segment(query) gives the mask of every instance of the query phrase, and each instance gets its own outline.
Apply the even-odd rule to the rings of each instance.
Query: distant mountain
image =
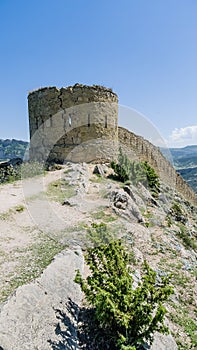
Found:
[[[197,194],[197,167],[192,167],[194,168],[189,168],[179,169],[177,170],[181,175],[188,183],[194,190]]]
[[[29,144],[28,142],[20,140],[12,139],[6,139],[4,140],[0,139],[0,161],[3,161],[18,157],[19,157],[23,159],[25,152]]]
[[[173,165],[176,169],[194,190],[197,194],[197,145],[193,145],[191,146],[187,146],[183,148],[174,148],[166,149],[162,148],[161,150],[164,155]]]
[[[187,146],[183,148],[170,148],[170,150],[173,160],[174,165],[177,169],[193,167],[197,166],[197,145],[193,145],[191,146]]]

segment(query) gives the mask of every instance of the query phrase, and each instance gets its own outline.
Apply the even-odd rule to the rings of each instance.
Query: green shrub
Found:
[[[87,233],[86,235],[88,239],[94,247],[95,246],[100,245],[104,243],[104,244],[108,244],[110,242],[114,239],[114,235],[107,229],[107,225],[105,223],[101,222],[100,224],[93,223],[90,225],[92,226],[87,228]]]
[[[148,186],[150,189],[152,193],[156,198],[157,196],[160,191],[160,183],[159,178],[154,169],[149,165],[147,161],[143,162],[142,163],[142,164],[144,168],[148,184]]]
[[[158,194],[160,190],[160,185],[159,178],[155,171],[146,161],[144,162],[138,162],[129,160],[129,158],[124,154],[123,153],[121,149],[119,151],[118,164],[114,161],[111,162],[111,167],[114,171],[116,175],[117,180],[118,180],[124,183],[131,183],[136,186],[139,182],[143,184],[144,186],[149,188],[154,196],[157,197]]]
[[[33,177],[38,175],[42,175],[44,172],[44,166],[42,163],[38,162],[34,161],[36,162],[25,162],[20,165],[9,165],[3,168],[0,168],[0,183],[7,183],[12,182],[26,178]]]
[[[121,240],[112,241],[108,244],[103,244],[98,247],[88,249],[85,259],[90,269],[91,273],[85,281],[77,270],[75,282],[79,284],[86,297],[88,302],[95,308],[95,317],[100,329],[107,335],[110,342],[110,348],[116,347],[116,349],[132,350],[137,349],[145,342],[152,343],[154,332],[168,333],[168,329],[164,324],[164,318],[166,310],[162,303],[166,301],[173,292],[172,288],[169,284],[169,277],[163,277],[158,279],[156,273],[149,267],[147,263],[144,264],[145,274],[135,290],[133,287],[133,280],[129,264],[129,256],[122,244]]]
[[[12,182],[21,178],[20,166],[16,166],[14,167],[11,165],[8,166],[4,168],[0,168],[0,183],[7,183]]]
[[[187,248],[191,248],[197,251],[197,244],[195,238],[191,236],[190,232],[188,232],[188,231],[184,225],[180,224],[179,226],[180,230],[177,234],[179,238],[181,238],[185,247]]]
[[[180,222],[184,224],[186,223],[187,219],[186,215],[182,208],[181,209],[181,205],[176,202],[174,202],[171,207],[169,213],[175,220]]]

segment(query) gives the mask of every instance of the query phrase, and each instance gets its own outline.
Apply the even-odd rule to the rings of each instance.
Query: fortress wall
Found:
[[[158,147],[153,145],[142,137],[138,136],[124,128],[118,126],[118,97],[112,90],[101,86],[89,86],[76,84],[73,86],[59,89],[55,87],[47,87],[31,92],[28,97],[30,133],[30,159],[37,160],[55,162],[63,162],[68,160],[76,162],[110,161],[117,158],[119,146],[131,159],[139,161],[148,161],[150,165],[154,168],[162,180],[170,186],[175,188],[188,200],[197,204],[196,194],[175,170],[170,163],[162,154]]]
[[[184,198],[190,201],[194,204],[197,204],[197,197],[194,191],[190,187],[183,179],[175,170],[169,161],[164,157],[159,148],[155,146],[140,136],[138,136],[133,133],[122,127],[118,127],[119,147],[122,147],[123,152],[127,154],[129,158],[134,160],[141,161],[147,161],[155,170],[163,182],[174,188],[184,196]]]
[[[117,152],[118,128],[118,96],[109,89],[99,86],[86,86],[77,84],[72,87],[58,89],[55,87],[41,89],[30,93],[28,97],[29,109],[30,136],[31,138],[30,155],[31,159],[36,159],[46,158],[47,153],[49,161],[63,162],[66,160],[90,162],[99,159],[103,159],[110,160],[112,156],[116,156]]]

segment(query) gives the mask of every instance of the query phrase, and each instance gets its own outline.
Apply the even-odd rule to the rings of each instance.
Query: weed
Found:
[[[24,251],[20,251],[23,255],[19,258],[19,265],[16,271],[12,276],[11,274],[6,278],[10,281],[5,285],[0,294],[0,302],[5,301],[10,294],[13,293],[16,288],[25,284],[29,283],[40,275],[43,271],[51,262],[56,254],[57,254],[67,247],[67,245],[63,245],[47,236],[42,233],[37,242],[32,244],[28,249],[26,256],[24,256]]]
[[[185,213],[180,204],[176,202],[175,201],[172,205],[168,214],[167,217],[170,216],[174,218],[175,220],[184,224],[187,222],[187,218]]]
[[[175,312],[171,314],[171,320],[181,327],[189,338],[193,347],[190,348],[192,349],[196,349],[197,345],[197,323],[188,316],[188,310],[185,308],[181,308],[174,305]],[[183,345],[181,340],[179,334],[175,334],[176,339],[179,344],[179,349],[184,349],[184,345]],[[185,346],[185,349],[188,349],[188,344],[186,348]]]
[[[69,182],[64,180],[56,180],[48,185],[47,194],[49,197],[61,203],[67,198],[69,198],[73,197],[76,193],[76,192],[73,186],[69,185]]]
[[[96,174],[90,178],[90,182],[95,183],[105,183],[106,181],[106,179],[100,175],[98,174]]]
[[[131,183],[136,186],[138,183],[142,183],[145,187],[149,188],[152,194],[155,198],[157,198],[160,191],[160,183],[159,178],[154,169],[149,165],[147,161],[141,162],[132,161],[124,154],[123,153],[121,147],[119,150],[118,163],[117,163],[113,161],[111,163],[111,168],[114,170],[115,174],[114,178],[124,183]]]
[[[184,225],[179,225],[180,230],[177,234],[178,237],[181,238],[183,243],[186,248],[192,248],[193,250],[197,250],[197,245],[195,239],[193,238],[185,227]]]
[[[25,209],[26,208],[22,205],[17,205],[15,208],[16,212],[23,212]]]
[[[118,218],[110,213],[108,213],[101,208],[101,209],[96,212],[92,213],[92,217],[95,219],[100,220],[102,220],[107,223],[112,222],[118,220],[116,219]]]

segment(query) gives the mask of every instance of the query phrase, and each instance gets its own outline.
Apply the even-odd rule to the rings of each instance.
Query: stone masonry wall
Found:
[[[153,167],[164,183],[169,185],[170,187],[174,188],[184,196],[184,198],[190,201],[194,204],[197,204],[197,197],[195,193],[191,188],[175,170],[169,161],[164,157],[159,148],[155,146],[140,136],[138,136],[133,133],[122,127],[118,127],[119,147],[122,147],[123,152],[127,154],[130,159],[141,161],[147,161]]]
[[[99,86],[88,86],[76,84],[72,87],[63,88],[59,89],[55,87],[43,88],[30,93],[28,97],[29,114],[30,134],[31,141],[30,148],[30,155],[31,159],[36,159],[63,162],[67,160],[71,160],[76,162],[83,161],[89,162],[98,159],[110,160],[112,156],[116,156],[117,152],[118,130],[118,97],[112,90]]]
[[[197,196],[189,186],[175,170],[167,159],[164,157],[159,149],[148,141],[121,127],[118,128],[118,96],[110,89],[98,85],[90,86],[76,84],[73,86],[59,89],[55,87],[47,87],[31,92],[28,97],[30,133],[30,159],[34,160],[62,162],[69,160],[75,162],[110,161],[117,158],[119,146],[127,154],[129,158],[140,161],[148,161],[150,165],[154,168],[162,180],[171,187],[176,188],[185,198],[193,203],[197,204]]]

